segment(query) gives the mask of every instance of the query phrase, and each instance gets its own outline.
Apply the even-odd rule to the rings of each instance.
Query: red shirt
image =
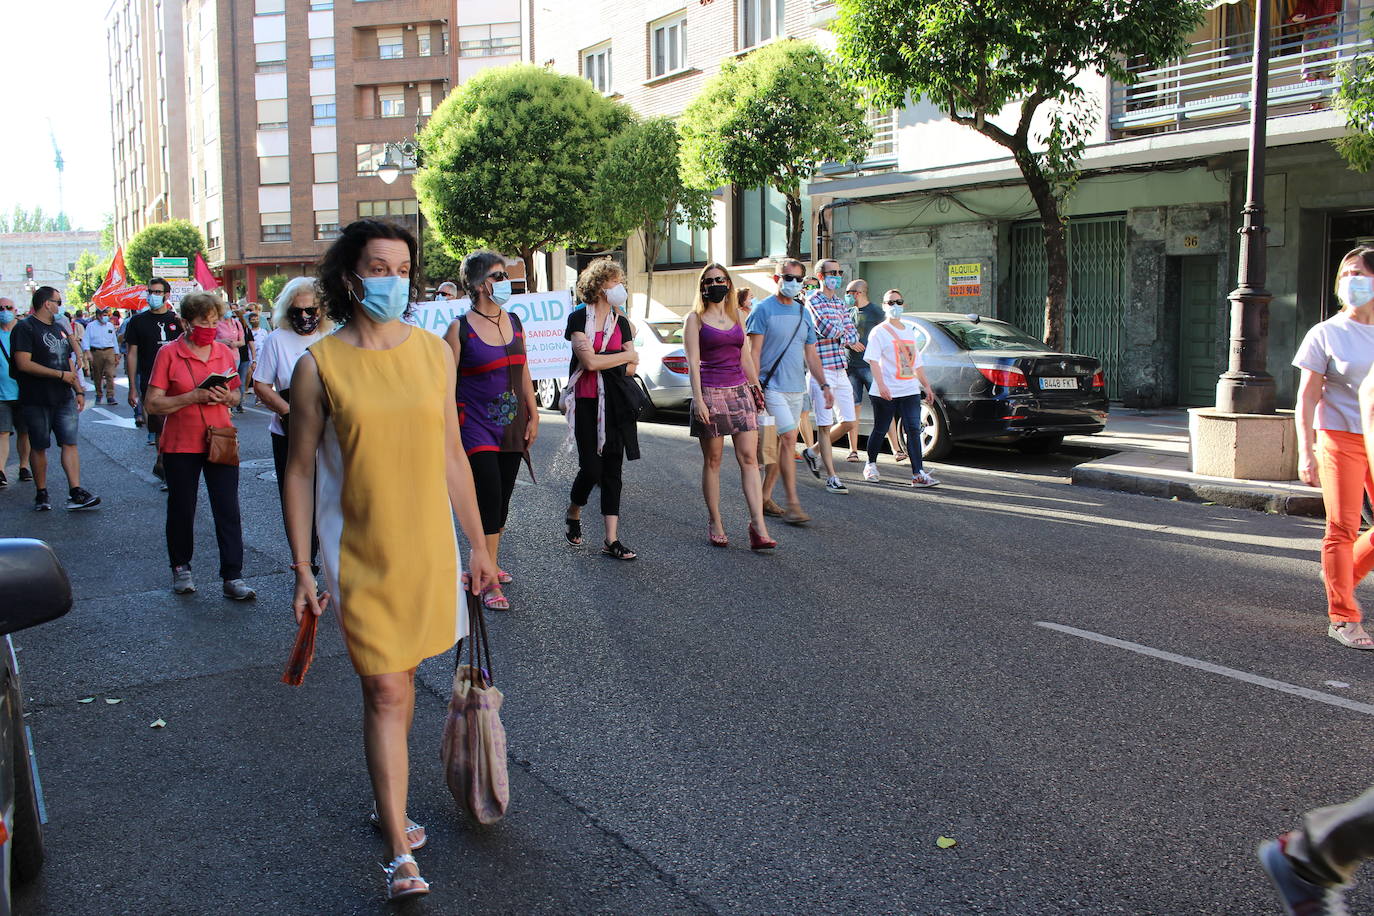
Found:
[[[148,386],[160,388],[168,395],[175,396],[191,391],[208,376],[216,373],[233,375],[227,386],[232,390],[238,388],[236,351],[221,343],[212,343],[208,359],[202,360],[193,353],[186,334],[164,346],[157,352]],[[208,426],[231,427],[233,423],[228,406],[221,404],[186,405],[166,416],[164,428],[160,438],[160,450],[165,453],[204,453],[208,451],[206,432]]]
[[[614,324],[609,342],[602,347],[603,332],[598,329],[592,339],[594,353],[603,350],[615,352],[623,349],[619,319]],[[598,391],[598,371],[585,371],[578,381],[576,393],[577,398],[596,398]],[[589,321],[591,311],[589,307]]]

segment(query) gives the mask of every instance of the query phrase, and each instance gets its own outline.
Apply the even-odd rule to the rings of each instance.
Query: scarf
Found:
[[[560,409],[564,412],[568,425],[568,429],[563,448],[567,451],[575,451],[575,406],[577,382],[586,372],[585,367],[579,364],[568,381],[560,400]],[[597,454],[601,454],[605,441],[605,383],[601,372],[597,372]],[[595,353],[604,353],[614,329],[618,315],[616,310],[613,306],[608,311],[607,317],[601,330],[601,342],[598,348],[594,332],[591,336]],[[594,307],[588,307],[589,322],[594,315]]]

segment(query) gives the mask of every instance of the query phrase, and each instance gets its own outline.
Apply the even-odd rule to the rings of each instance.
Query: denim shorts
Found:
[[[861,368],[850,368],[847,373],[851,386],[855,405],[862,404],[864,395],[871,387],[873,382],[871,368],[865,363]]]
[[[11,433],[27,434],[27,428],[24,422],[23,416],[18,400],[14,401],[0,401],[0,434]]]
[[[21,410],[24,424],[28,427],[31,449],[46,450],[51,446],[54,436],[59,446],[76,446],[78,439],[78,412],[74,398],[70,398],[62,405],[23,405]]]

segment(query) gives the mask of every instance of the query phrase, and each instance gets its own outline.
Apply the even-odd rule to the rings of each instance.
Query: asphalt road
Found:
[[[929,492],[859,482],[859,465],[843,465],[852,493],[829,496],[807,475],[803,498],[816,520],[807,529],[774,526],[782,547],[771,557],[744,550],[746,518],[730,456],[723,476],[731,549],[707,545],[696,447],[680,424],[645,424],[642,461],[627,466],[623,537],[643,558],[627,564],[563,545],[560,523],[568,482],[552,465],[562,419],[546,413],[535,460],[540,482],[517,487],[503,563],[515,576],[511,610],[492,619],[496,676],[506,695],[513,805],[503,824],[480,829],[456,812],[436,760],[452,657],[425,663],[414,734],[411,814],[431,831],[419,861],[435,892],[407,912],[591,913],[1256,914],[1278,912],[1251,849],[1309,807],[1345,800],[1374,780],[1374,659],[1325,638],[1313,521],[1073,488],[1063,477],[1075,457],[1029,459],[1010,452],[962,450],[934,469],[945,485]],[[382,912],[381,845],[365,820],[371,802],[361,752],[358,683],[331,624],[303,689],[277,682],[292,641],[287,562],[263,414],[244,415],[242,497],[254,604],[234,604],[218,596],[211,528],[203,501],[196,596],[170,595],[159,494],[142,432],[82,417],[85,485],[105,499],[99,512],[32,514],[29,486],[0,491],[0,531],[52,542],[71,573],[79,601],[67,618],[16,636],[49,816],[46,872],[16,896],[19,914],[341,914]],[[1313,691],[1302,696],[1236,676],[1254,675]],[[1374,910],[1374,893],[1356,889],[1354,911]],[[588,542],[599,541],[600,524],[589,511]]]

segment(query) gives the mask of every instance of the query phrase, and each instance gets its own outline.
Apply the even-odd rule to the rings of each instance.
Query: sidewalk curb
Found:
[[[1070,478],[1073,485],[1090,487],[1168,499],[1176,498],[1182,501],[1201,502],[1270,513],[1319,518],[1326,516],[1321,497],[1288,494],[1255,487],[1188,481],[1093,467],[1089,464],[1074,468]]]

